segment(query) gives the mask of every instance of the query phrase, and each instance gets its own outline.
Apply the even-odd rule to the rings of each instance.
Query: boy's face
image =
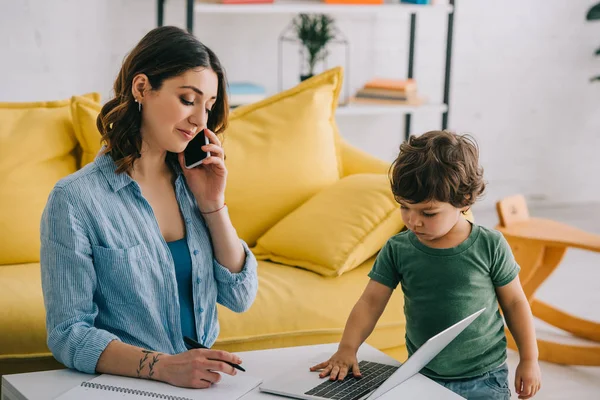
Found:
[[[463,210],[455,207],[449,203],[436,201],[436,200],[417,203],[409,203],[405,201],[399,200],[403,220],[407,228],[416,234],[420,241],[427,243],[435,242],[447,235],[457,224]]]

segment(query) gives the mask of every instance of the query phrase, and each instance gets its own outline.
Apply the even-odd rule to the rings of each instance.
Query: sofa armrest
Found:
[[[387,174],[391,164],[369,154],[353,146],[340,137],[338,139],[338,143],[342,164],[342,177],[360,173],[376,173]]]

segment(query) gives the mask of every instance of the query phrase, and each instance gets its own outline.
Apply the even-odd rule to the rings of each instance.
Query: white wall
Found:
[[[600,44],[600,23],[585,22],[585,13],[596,0],[509,0],[501,1],[457,0],[451,98],[450,129],[473,134],[479,142],[489,190],[480,207],[490,207],[500,197],[517,192],[527,194],[533,203],[600,202],[600,84],[589,84],[589,77],[600,71],[600,59],[594,60],[593,52]],[[18,101],[59,99],[88,91],[99,91],[106,101],[121,62],[127,52],[156,22],[155,0],[52,0],[0,0],[0,101]],[[292,16],[274,15],[196,15],[196,35],[217,52],[228,72],[230,80],[251,80],[263,83],[271,93],[277,91],[277,38]],[[408,16],[398,20],[369,16],[338,16],[335,21],[350,41],[351,60],[347,73],[352,93],[373,75],[404,78],[407,68]],[[432,13],[418,18],[415,74],[422,93],[435,102],[442,101],[446,19],[445,13]],[[349,141],[384,159],[393,160],[403,134],[403,115],[376,117],[347,116],[339,119],[340,128]],[[442,122],[439,113],[420,112],[413,119],[413,134],[439,128]],[[291,45],[285,45],[284,88],[295,84],[297,64],[296,49]],[[184,26],[184,0],[168,0],[165,23]],[[342,47],[334,47],[329,66],[344,62]]]

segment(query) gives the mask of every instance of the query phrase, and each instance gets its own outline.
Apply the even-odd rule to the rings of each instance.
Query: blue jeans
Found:
[[[444,386],[448,389],[464,397],[468,400],[510,400],[511,393],[508,381],[508,367],[505,363],[499,367],[479,376],[470,378],[453,380],[433,379],[438,383]]]

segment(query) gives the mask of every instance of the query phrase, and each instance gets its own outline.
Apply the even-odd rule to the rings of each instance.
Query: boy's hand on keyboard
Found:
[[[320,371],[319,377],[323,378],[329,375],[329,380],[343,380],[350,372],[357,378],[361,376],[355,351],[345,350],[340,349],[328,360],[318,364],[310,368],[310,371]]]

